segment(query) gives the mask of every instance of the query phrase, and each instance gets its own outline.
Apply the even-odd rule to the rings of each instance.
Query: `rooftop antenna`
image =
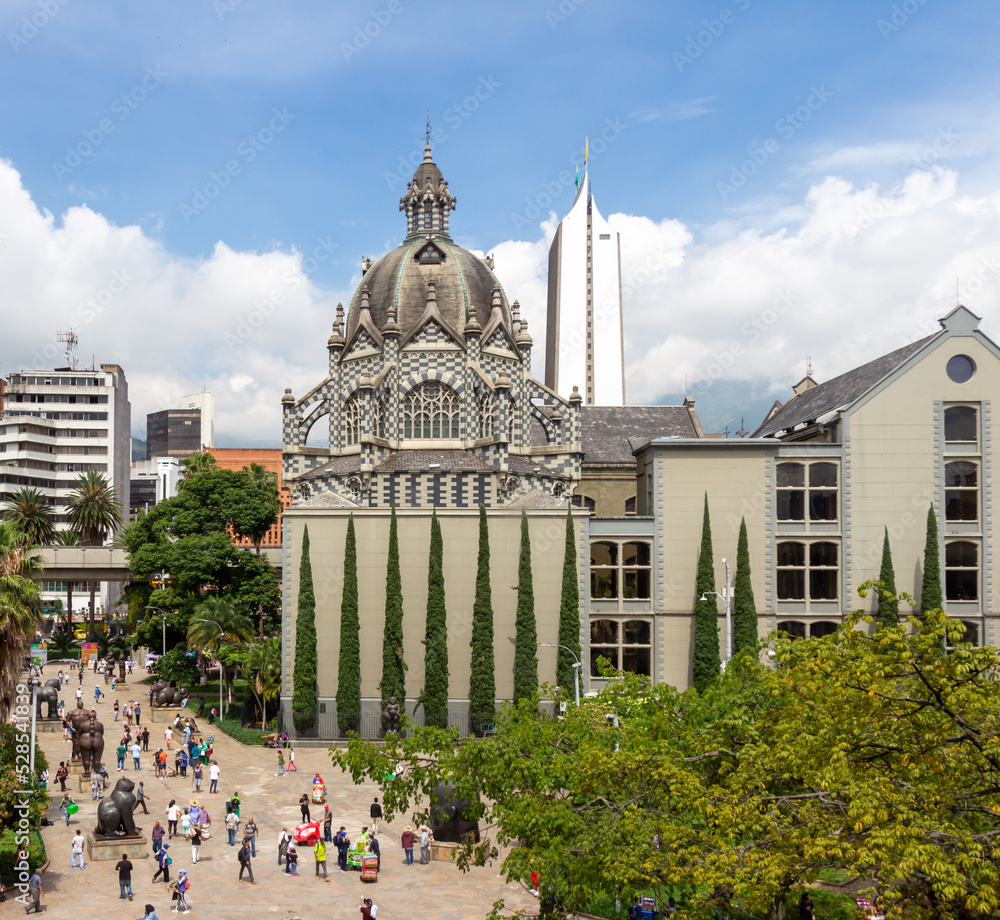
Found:
[[[738,437],[743,438],[748,437],[749,431],[745,429],[744,417],[741,416],[741,425],[740,429],[736,433]]]
[[[427,112],[425,128],[425,144],[428,145],[430,144],[431,134],[430,113],[428,108]]]
[[[77,358],[72,354],[78,345],[78,337],[73,330],[72,327],[68,327],[66,332],[61,332],[57,333],[57,341],[65,344],[65,354],[67,365],[71,370],[77,370]]]
[[[806,376],[811,378],[813,374],[813,368],[811,359],[811,355],[807,355],[807,359]]]

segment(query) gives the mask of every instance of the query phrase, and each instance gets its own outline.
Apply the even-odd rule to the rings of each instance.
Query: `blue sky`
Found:
[[[602,212],[620,216],[626,267],[645,264],[652,246],[662,254],[625,309],[637,401],[677,398],[701,375],[706,381],[698,404],[718,427],[786,395],[812,354],[821,380],[909,339],[953,305],[955,282],[980,274],[978,289],[965,298],[994,336],[998,294],[992,270],[998,185],[997,6],[981,2],[702,3],[583,0],[506,4],[209,0],[130,4],[103,0],[5,0],[0,15],[0,154],[8,173],[0,250],[3,372],[29,365],[59,324],[81,324],[81,351],[124,364],[131,383],[136,431],[146,413],[202,385],[218,392],[220,441],[276,444],[279,395],[286,384],[300,394],[322,377],[332,305],[351,294],[363,255],[377,256],[399,242],[404,224],[396,205],[420,152],[426,114],[437,134],[435,156],[459,201],[452,233],[466,247],[498,253],[497,272],[542,333],[544,251],[554,223],[572,203],[570,176],[589,134],[593,188]],[[758,357],[734,362],[716,388],[710,370],[785,282],[797,285],[795,322],[778,322]],[[270,317],[271,334],[246,336],[234,350],[230,336],[270,287],[269,277],[292,268],[303,283]],[[113,270],[127,270],[136,280],[91,322],[78,309]],[[48,251],[48,263],[27,265],[10,242],[21,237]],[[228,319],[192,345],[209,312]],[[189,338],[148,335],[165,324],[188,329]],[[862,333],[846,328],[855,310],[875,324]],[[837,290],[810,288],[816,277],[828,277]],[[843,228],[854,225],[864,238],[845,240]],[[819,224],[829,243],[814,245]]]

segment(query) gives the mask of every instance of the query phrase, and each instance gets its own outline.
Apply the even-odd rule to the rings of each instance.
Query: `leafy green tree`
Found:
[[[157,675],[167,682],[175,682],[179,686],[192,686],[199,676],[199,671],[193,653],[189,652],[187,643],[182,641],[176,645],[156,660],[154,670]]]
[[[395,697],[402,710],[405,700],[405,674],[407,667],[403,654],[403,608],[397,523],[394,504],[391,511],[387,560],[385,622],[384,623],[382,677],[380,681],[381,703],[383,711],[391,698]]]
[[[534,697],[538,689],[537,631],[535,618],[530,537],[526,512],[522,509],[520,526],[521,530],[515,629],[514,686],[513,698],[515,702]]]
[[[425,680],[424,689],[418,703],[424,707],[426,725],[446,728],[448,724],[448,688],[449,684],[447,620],[443,568],[443,540],[435,508],[432,512],[428,570],[428,591],[425,630]]]
[[[928,510],[926,537],[924,553],[922,582],[920,600],[920,611],[923,616],[933,610],[943,609],[943,598],[941,580],[937,522],[932,505]]]
[[[280,501],[275,476],[259,464],[253,463],[237,474],[242,481],[243,488],[240,501],[233,510],[232,526],[235,534],[250,541],[253,545],[258,556],[261,554],[261,543],[277,520],[280,512]]]
[[[36,488],[24,487],[10,495],[0,517],[15,524],[21,534],[22,540],[28,545],[48,545],[53,541],[56,532],[53,511],[48,499]]]
[[[899,619],[899,601],[896,595],[895,577],[887,528],[885,528],[883,548],[879,579],[881,586],[877,591],[877,622],[882,625],[891,625],[897,623]]]
[[[15,690],[22,670],[26,647],[41,622],[38,580],[42,570],[41,562],[32,547],[24,544],[19,529],[9,521],[0,521],[0,722],[6,721],[11,713],[16,694]]]
[[[336,695],[338,726],[342,734],[358,730],[361,706],[361,662],[359,604],[356,540],[353,513],[348,518],[346,535],[340,629],[340,642],[338,672],[338,685]]]
[[[574,665],[582,662],[582,653],[580,639],[579,588],[577,567],[576,532],[571,513],[568,509],[566,519],[565,542],[560,611],[557,668],[556,682],[560,686],[574,692],[576,678]],[[582,672],[579,677],[582,684],[583,678]]]
[[[40,785],[37,773],[48,768],[48,762],[37,741],[35,745],[35,759],[36,775],[32,775],[28,769],[28,736],[22,733],[19,726],[0,724],[0,827],[4,828],[4,835],[14,834],[22,817],[27,821],[27,827],[22,826],[18,832],[23,834],[28,829],[37,830],[50,803],[49,792]],[[23,701],[19,704],[12,698],[11,706],[20,705],[18,714],[23,726],[24,720],[30,719],[30,709]],[[8,882],[16,877],[13,871],[5,871],[4,878]],[[13,865],[6,865],[4,869],[13,869]]]
[[[475,600],[474,599],[471,642],[470,701],[470,719],[476,732],[480,734],[484,727],[492,724],[495,718],[496,694],[494,644],[494,618],[491,587],[489,530],[485,505],[479,505],[479,540]]]
[[[232,704],[234,672],[228,667],[222,652],[225,643],[244,643],[252,639],[254,632],[252,622],[238,603],[231,597],[211,596],[195,607],[188,628],[188,644],[205,658],[217,658],[220,664],[220,679],[225,684],[227,701]]]
[[[719,676],[721,665],[718,628],[718,612],[716,596],[712,539],[707,491],[704,499],[703,528],[697,568],[693,654],[692,666],[694,687],[700,691],[706,690]]]
[[[266,704],[278,698],[281,691],[281,644],[279,638],[271,637],[251,644],[246,650],[242,668],[263,720],[266,714]]]
[[[317,641],[315,617],[315,598],[312,573],[308,527],[304,525],[300,560],[296,625],[292,707],[295,726],[300,733],[310,731],[314,727],[318,705],[317,660]]]
[[[741,522],[738,540],[737,559],[732,607],[733,641],[733,655],[737,654],[744,649],[755,648],[758,638],[757,622],[758,618],[752,584],[750,560],[746,522],[744,517]]]
[[[90,471],[80,475],[66,504],[68,509],[67,517],[71,526],[85,543],[94,546],[103,545],[107,535],[118,528],[121,520],[122,507],[117,492],[111,485],[106,475],[95,471]],[[92,638],[95,634],[96,594],[98,582],[90,582],[89,634]]]
[[[189,457],[183,459],[180,465],[180,472],[182,479],[189,480],[202,473],[207,472],[214,472],[219,468],[215,458],[212,454],[205,452],[200,452]]]

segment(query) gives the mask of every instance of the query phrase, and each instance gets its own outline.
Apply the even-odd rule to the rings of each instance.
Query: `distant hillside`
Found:
[[[133,436],[132,441],[132,451],[131,460],[135,461],[146,460],[146,441]]]

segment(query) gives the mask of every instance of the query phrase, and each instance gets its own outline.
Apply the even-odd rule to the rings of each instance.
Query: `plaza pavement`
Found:
[[[463,873],[453,864],[438,862],[422,865],[404,866],[399,838],[408,817],[398,816],[379,833],[383,862],[378,883],[363,883],[357,870],[342,873],[336,867],[336,849],[327,845],[328,882],[316,881],[311,847],[299,846],[299,878],[288,876],[277,866],[277,840],[283,826],[290,831],[300,822],[299,796],[310,791],[313,774],[319,771],[326,783],[334,833],[343,824],[352,840],[356,840],[379,788],[374,782],[355,786],[350,777],[333,768],[326,748],[295,748],[298,772],[275,778],[277,751],[260,747],[245,747],[217,730],[214,756],[221,769],[218,795],[210,795],[207,767],[198,799],[212,814],[212,834],[203,845],[199,865],[190,866],[190,845],[179,837],[171,842],[172,880],[180,869],[187,870],[191,885],[187,898],[194,917],[203,916],[222,920],[359,918],[359,898],[370,897],[378,906],[378,920],[472,920],[486,916],[494,901],[503,898],[508,908],[537,912],[538,903],[521,884],[506,884],[499,874],[497,864]],[[97,802],[76,788],[77,778],[72,775],[66,785],[81,808],[68,827],[58,809],[61,794],[54,775],[60,761],[69,759],[71,748],[59,732],[37,734],[49,762],[51,805],[48,815],[54,826],[42,828],[49,864],[43,875],[43,911],[57,920],[123,920],[141,917],[145,903],[152,903],[161,919],[172,916],[170,897],[163,882],[150,883],[156,865],[153,858],[133,861],[133,902],[121,901],[114,862],[87,862],[85,870],[70,868],[70,841],[78,827],[86,834],[96,823]],[[154,779],[150,753],[163,744],[164,723],[149,721],[151,752],[143,755],[141,772],[133,772],[130,754],[123,774],[117,774],[115,752],[123,724],[113,721],[113,701],[139,700],[147,720],[148,687],[137,673],[95,707],[105,727],[105,759],[110,773],[109,794],[120,775],[144,782],[150,814],[136,813],[137,824],[148,838],[154,819],[166,826],[165,810],[171,798],[186,806],[195,796],[191,776]],[[241,821],[254,817],[259,828],[257,858],[252,861],[257,885],[238,881],[237,847],[228,847],[224,823],[224,803],[237,790],[241,798]],[[68,709],[75,707],[76,671],[60,695]],[[84,674],[84,706],[93,705],[94,673]],[[10,898],[0,908],[0,917],[20,916],[22,907]],[[311,806],[313,818],[322,816],[323,806]],[[208,729],[207,720],[199,720],[199,728]]]

